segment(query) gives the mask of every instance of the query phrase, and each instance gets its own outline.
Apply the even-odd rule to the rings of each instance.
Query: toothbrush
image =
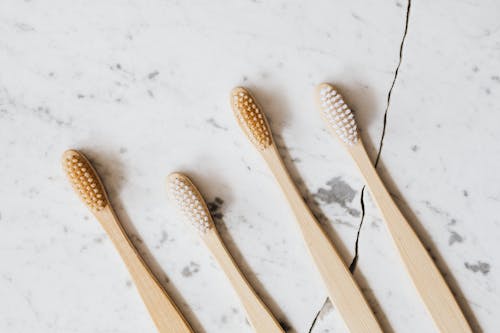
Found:
[[[233,259],[224,245],[218,233],[207,206],[203,198],[198,190],[188,177],[179,173],[171,173],[167,180],[167,189],[171,197],[188,222],[197,230],[201,238],[227,276],[245,309],[249,320],[257,333],[284,333],[284,331],[278,322],[257,295],[236,265]]]
[[[274,175],[289,203],[295,215],[307,247],[327,288],[329,297],[343,318],[346,325],[351,333],[382,332],[376,319],[349,271],[304,201],[288,173],[280,156],[272,137],[271,131],[263,112],[250,92],[246,88],[237,87],[231,91],[231,105],[239,124],[246,135],[262,155]]]
[[[77,150],[68,150],[63,154],[62,161],[63,167],[75,191],[92,212],[116,247],[127,267],[144,302],[157,328],[160,333],[193,333],[189,325],[143,260],[125,232],[114,211],[107,196],[105,189],[97,173],[87,158]]]
[[[468,332],[472,331],[451,292],[430,256],[392,199],[374,168],[359,136],[356,123],[353,115],[340,94],[330,84],[322,83],[317,87],[317,101],[320,107],[322,115],[329,127],[337,136],[351,155],[360,170],[373,197],[386,222],[387,227],[391,235],[410,276],[426,307],[440,332],[453,333]]]

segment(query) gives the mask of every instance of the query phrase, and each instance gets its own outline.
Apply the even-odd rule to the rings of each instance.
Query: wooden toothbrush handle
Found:
[[[166,292],[141,257],[124,230],[109,204],[105,209],[95,214],[102,226],[120,254],[128,269],[141,296],[157,328],[160,333],[193,333],[190,327]]]
[[[382,331],[374,315],[348,269],[306,204],[290,177],[274,145],[262,152],[265,159],[269,165],[277,181],[280,185],[296,217],[304,238],[307,247],[326,286],[330,299],[343,318],[346,325],[351,333],[376,333]]]
[[[237,266],[229,252],[228,252],[216,230],[213,228],[208,233],[202,236],[205,243],[231,283],[247,313],[247,317],[257,333],[283,333],[285,332],[269,310],[255,292]]]
[[[427,309],[440,332],[447,333],[463,333],[472,331],[453,295],[429,254],[420,241],[418,237],[402,214],[392,199],[372,164],[361,141],[349,150],[363,176],[374,199],[386,222],[389,231],[411,278]]]

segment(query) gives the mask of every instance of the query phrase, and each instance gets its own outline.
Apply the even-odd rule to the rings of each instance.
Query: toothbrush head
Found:
[[[247,89],[240,87],[232,89],[231,96],[231,105],[238,121],[243,130],[252,143],[261,151],[271,146],[273,142],[269,125],[261,109],[252,95]]]
[[[337,135],[340,140],[349,146],[353,146],[359,140],[357,126],[352,112],[344,101],[341,95],[337,92],[333,86],[327,83],[323,83],[318,86],[318,97],[321,111],[328,124]]]
[[[97,173],[88,160],[82,153],[76,150],[68,150],[63,153],[62,160],[63,167],[75,191],[86,205],[94,212],[100,211],[109,204],[104,187]]]
[[[184,217],[199,231],[204,234],[208,232],[213,226],[213,221],[207,206],[199,191],[198,190],[188,177],[180,173],[173,173],[168,176],[167,182],[167,186],[170,197],[171,197]]]

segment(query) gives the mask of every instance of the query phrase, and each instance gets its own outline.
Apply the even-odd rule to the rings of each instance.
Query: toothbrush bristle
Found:
[[[86,157],[81,153],[75,150],[68,150],[63,155],[62,161],[63,167],[75,191],[91,210],[96,212],[102,210],[107,204],[107,199],[104,188],[97,174]]]
[[[348,145],[353,145],[357,143],[358,139],[358,132],[356,122],[352,112],[344,101],[341,95],[331,85],[324,83],[319,86],[319,99],[321,111],[329,125],[337,135],[341,141]]]
[[[188,177],[178,173],[173,173],[168,178],[168,189],[171,197],[184,217],[199,231],[202,233],[206,233],[212,226],[213,222],[212,222],[208,208],[200,193]]]
[[[252,94],[245,88],[238,87],[232,90],[231,95],[231,104],[234,112],[239,123],[253,144],[261,150],[268,148],[272,143],[272,138],[270,129],[266,119],[263,113]]]

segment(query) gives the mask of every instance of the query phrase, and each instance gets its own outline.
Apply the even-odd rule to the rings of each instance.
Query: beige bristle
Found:
[[[358,135],[357,126],[352,112],[344,101],[341,95],[330,85],[325,83],[324,83],[318,86],[320,107],[323,114],[328,124],[335,132],[341,141],[349,145],[353,145],[357,143],[358,139]]]
[[[196,229],[202,233],[205,233],[212,228],[213,223],[207,206],[200,193],[188,177],[179,173],[173,173],[168,178],[168,187],[169,193],[180,211],[184,216]]]
[[[80,197],[92,211],[101,211],[107,204],[107,200],[104,188],[97,174],[85,156],[80,152],[73,150],[68,150],[63,155],[62,161],[64,169],[74,189]]]
[[[254,98],[249,91],[244,88],[239,87],[232,90],[231,95],[231,105],[239,123],[253,144],[257,146],[261,150],[268,148],[272,143],[272,138],[270,129],[266,119],[262,111]]]

